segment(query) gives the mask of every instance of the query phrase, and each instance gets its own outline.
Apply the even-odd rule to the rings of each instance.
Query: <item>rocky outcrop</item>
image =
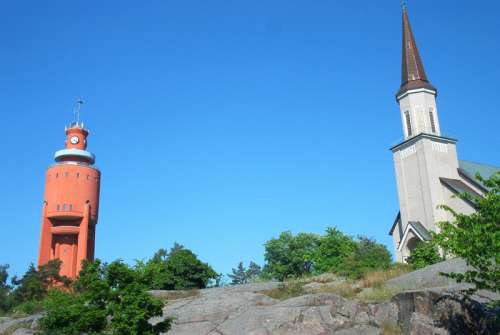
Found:
[[[26,317],[18,318],[5,318],[0,321],[0,334],[14,334],[18,335],[29,334],[34,334],[34,329],[38,326],[38,321],[42,316],[42,314],[31,315]]]
[[[500,307],[491,303],[499,300],[500,296],[487,291],[478,291],[475,295],[467,296],[455,289],[444,288],[416,291],[409,291],[398,294],[391,299],[398,307],[398,322],[405,334],[495,334],[500,334]]]
[[[385,334],[389,328],[395,333],[418,335],[465,334],[496,334],[500,331],[494,317],[500,312],[486,304],[497,297],[483,292],[469,299],[457,291],[446,289],[435,289],[405,292],[396,295],[391,301],[369,304],[343,298],[337,294],[325,293],[308,294],[284,300],[276,300],[262,293],[268,290],[280,287],[281,283],[261,283],[212,289],[201,290],[194,296],[169,302],[164,309],[164,317],[174,317],[173,328],[167,333],[173,335],[274,335],[289,334],[293,335],[360,334]],[[161,291],[156,291],[154,295],[162,295]]]

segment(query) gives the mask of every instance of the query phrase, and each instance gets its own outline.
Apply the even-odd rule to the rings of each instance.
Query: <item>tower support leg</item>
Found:
[[[82,261],[87,259],[88,247],[89,219],[90,221],[90,206],[87,202],[84,209],[84,215],[79,229],[78,240],[77,264],[75,277],[78,275],[82,267]]]
[[[45,264],[51,259],[52,238],[51,227],[51,223],[47,216],[47,204],[45,201],[44,204],[42,218],[42,225],[40,243],[39,251],[38,266]]]

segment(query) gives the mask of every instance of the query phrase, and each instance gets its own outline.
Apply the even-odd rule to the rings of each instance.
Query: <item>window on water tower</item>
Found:
[[[433,108],[429,108],[429,116],[431,127],[431,129],[433,133],[436,133],[436,127],[434,117]]]
[[[58,203],[56,206],[56,210],[59,211],[60,210],[60,206]]]
[[[69,204],[69,211],[72,211],[73,207],[73,205],[71,204]]]
[[[65,204],[63,204],[62,209],[64,211],[68,210],[67,209],[67,205]]]
[[[408,136],[412,136],[412,128],[410,116],[409,111],[404,111],[405,119],[407,130],[407,134]]]

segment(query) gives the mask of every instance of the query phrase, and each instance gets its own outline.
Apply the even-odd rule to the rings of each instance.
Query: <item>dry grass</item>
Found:
[[[379,287],[389,280],[400,276],[409,272],[413,271],[409,265],[403,264],[397,264],[385,270],[379,270],[366,273],[361,280],[361,285],[366,288],[371,287]]]
[[[370,303],[377,302],[381,302],[390,300],[396,294],[401,292],[401,290],[396,288],[390,288],[386,286],[375,287],[366,289],[359,293],[357,296],[358,299],[364,302]]]
[[[343,282],[336,285],[326,285],[314,291],[316,293],[332,293],[337,294],[343,297],[348,299],[356,297],[361,291],[361,288],[358,287],[351,282]]]
[[[161,294],[157,294],[156,297],[164,301],[169,301],[183,299],[192,297],[196,297],[200,295],[200,293],[198,289],[194,289],[190,290],[176,290],[162,291]]]
[[[381,326],[381,334],[384,335],[401,335],[404,333],[403,332],[400,326],[397,324],[393,322],[391,322],[385,321]]]
[[[305,294],[303,287],[305,282],[297,280],[288,281],[284,283],[283,282],[283,286],[275,289],[267,290],[259,292],[268,296],[274,299],[283,300],[303,295]]]

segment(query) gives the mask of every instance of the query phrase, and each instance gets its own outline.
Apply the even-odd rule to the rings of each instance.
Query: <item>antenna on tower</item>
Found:
[[[79,125],[80,118],[80,114],[81,108],[84,102],[81,98],[78,98],[76,104],[74,111],[74,123],[77,125]]]
[[[406,0],[402,0],[402,6],[403,10],[406,10],[407,7]]]

